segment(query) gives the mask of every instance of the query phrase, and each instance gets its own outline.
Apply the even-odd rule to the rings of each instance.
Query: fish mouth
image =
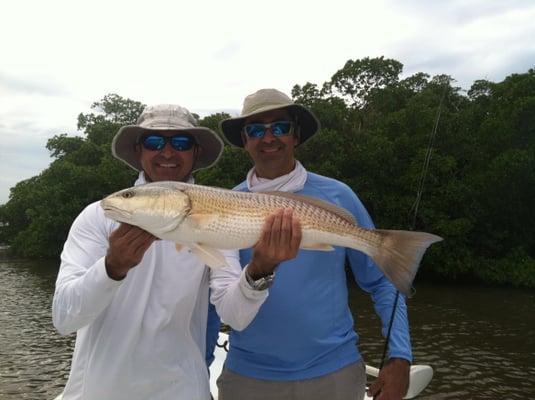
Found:
[[[101,205],[103,209],[105,214],[113,219],[117,219],[118,217],[129,218],[132,214],[132,212],[127,211],[123,209],[121,209],[112,205],[101,202]]]

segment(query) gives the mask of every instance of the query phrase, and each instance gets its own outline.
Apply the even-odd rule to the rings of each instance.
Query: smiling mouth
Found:
[[[282,148],[278,147],[274,147],[276,148],[265,148],[261,150],[261,152],[268,153],[273,153],[278,151]]]
[[[158,163],[157,166],[163,168],[174,168],[178,167],[178,164],[172,163]]]

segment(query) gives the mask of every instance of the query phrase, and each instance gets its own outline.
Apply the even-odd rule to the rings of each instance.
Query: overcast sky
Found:
[[[239,110],[244,96],[262,87],[274,87],[289,93],[294,84],[324,83],[349,59],[384,56],[404,63],[404,77],[420,71],[432,75],[445,73],[457,80],[456,84],[467,90],[476,78],[499,82],[512,73],[522,73],[535,66],[535,1],[529,0],[406,0],[334,0],[314,2],[310,0],[228,1],[132,1],[20,0],[1,2],[0,11],[0,204],[7,202],[10,188],[20,181],[39,174],[51,161],[45,145],[48,138],[61,133],[75,135],[77,114],[90,111],[90,104],[112,92],[147,104],[174,103],[182,105],[203,116],[219,110]]]

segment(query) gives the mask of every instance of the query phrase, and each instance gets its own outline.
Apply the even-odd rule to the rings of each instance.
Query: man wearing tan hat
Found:
[[[396,290],[370,258],[360,252],[344,248],[337,248],[333,251],[324,252],[300,250],[296,258],[280,263],[265,263],[253,269],[248,265],[246,276],[253,287],[257,282],[270,281],[269,296],[250,325],[241,331],[233,331],[230,335],[230,349],[218,384],[220,400],[257,399],[303,400],[322,399],[349,399],[362,400],[365,392],[365,366],[357,347],[358,337],[353,327],[354,323],[349,307],[345,267],[346,258],[360,287],[371,294],[385,334],[394,305]],[[293,103],[289,97],[275,89],[262,89],[246,97],[241,116],[222,121],[221,128],[228,142],[247,151],[254,163],[244,182],[234,189],[241,191],[284,191],[317,198],[347,209],[364,228],[373,228],[372,220],[356,195],[347,185],[335,180],[309,172],[295,157],[295,149],[318,131],[320,123],[307,108]],[[372,394],[379,394],[378,399],[401,399],[407,390],[412,356],[405,300],[400,298],[397,304],[389,345],[389,360],[371,389]],[[242,266],[252,263],[252,249],[240,250],[240,262]]]
[[[88,400],[135,400],[160,399],[208,400],[210,396],[205,348],[209,285],[221,316],[239,326],[248,324],[267,296],[267,292],[251,289],[239,264],[237,252],[226,252],[227,263],[231,266],[218,276],[185,248],[178,252],[173,243],[157,239],[138,227],[118,223],[105,217],[98,201],[86,207],[74,222],[64,247],[53,302],[53,323],[61,334],[77,333],[70,375],[63,394],[63,400],[79,399]],[[112,140],[112,154],[139,172],[136,186],[151,181],[175,180],[193,182],[192,172],[209,167],[217,162],[223,150],[223,142],[212,130],[196,126],[196,121],[186,109],[175,105],[160,105],[145,108],[135,125],[123,126]]]

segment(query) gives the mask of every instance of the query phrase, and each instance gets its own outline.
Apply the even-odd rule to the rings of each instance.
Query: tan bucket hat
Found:
[[[243,147],[241,132],[243,128],[245,119],[251,116],[269,111],[283,109],[287,110],[296,121],[299,127],[300,140],[299,144],[303,143],[317,132],[320,127],[320,123],[313,113],[307,108],[301,105],[295,103],[285,94],[275,89],[261,89],[245,98],[242,111],[240,117],[232,118],[224,120],[220,123],[221,130],[229,143],[238,147]]]
[[[152,131],[167,131],[186,132],[194,137],[197,143],[202,150],[198,155],[192,170],[192,172],[200,169],[207,168],[215,164],[219,159],[223,151],[224,144],[220,137],[213,131],[204,127],[198,127],[196,120],[187,109],[177,105],[164,104],[145,107],[138,119],[136,125],[129,125],[121,127],[113,139],[112,144],[112,154],[117,158],[139,172],[142,169],[139,158],[139,153],[136,152],[136,145],[143,134]]]

